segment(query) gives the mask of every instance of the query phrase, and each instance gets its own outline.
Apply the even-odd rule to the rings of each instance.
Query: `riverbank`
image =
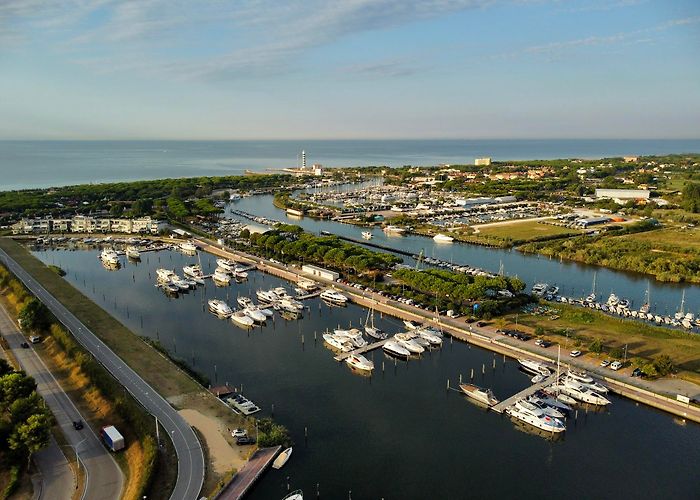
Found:
[[[70,285],[28,252],[26,248],[10,239],[0,238],[0,246],[28,272],[48,291],[67,307],[122,359],[137,371],[153,387],[176,408],[195,410],[211,418],[219,419],[226,423],[227,428],[245,426],[245,420],[234,413],[213,395],[206,390],[163,355],[151,347],[125,327],[102,308]],[[220,471],[221,467],[207,467],[203,493],[211,492],[224,475]],[[163,475],[159,479],[173,479],[176,470],[174,462],[163,469]],[[236,467],[239,462],[231,460],[229,470]],[[165,483],[158,487],[165,492],[170,490]],[[215,444],[207,449],[217,449]],[[221,463],[221,457],[217,457],[217,462]]]
[[[467,325],[461,320],[435,316],[423,310],[399,303],[370,292],[360,292],[356,289],[342,284],[316,278],[320,282],[337,288],[350,297],[355,303],[367,307],[373,307],[375,311],[393,316],[405,320],[412,320],[430,324],[445,331],[455,338],[513,358],[524,356],[535,357],[552,362],[556,362],[556,355],[551,348],[547,350],[499,335],[494,327],[478,327],[474,325]],[[568,359],[567,364],[593,372],[608,381],[616,382],[628,397],[651,405],[690,420],[700,422],[700,407],[693,405],[687,406],[675,400],[676,395],[663,387],[657,382],[644,382],[644,385],[630,376],[627,369],[614,373],[599,372],[596,366],[584,359]],[[238,260],[250,265],[254,265],[260,270],[293,282],[305,276],[300,270],[271,262],[267,260],[238,251],[225,249],[212,242],[199,239],[197,243],[202,249],[215,255]],[[684,393],[696,399],[700,393],[700,386],[680,380]]]

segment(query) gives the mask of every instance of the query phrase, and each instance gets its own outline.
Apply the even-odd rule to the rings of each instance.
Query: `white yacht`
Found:
[[[610,391],[606,386],[594,381],[591,378],[591,382],[584,382],[578,379],[573,378],[569,375],[564,379],[564,383],[577,384],[589,389],[590,390],[599,394],[606,394]]]
[[[388,340],[382,347],[383,350],[389,354],[396,356],[405,358],[409,357],[411,353],[404,347],[397,342],[393,340]]]
[[[109,248],[104,248],[99,256],[103,263],[108,264],[114,265],[119,263],[119,257],[117,253],[113,249]]]
[[[232,314],[232,310],[226,302],[218,299],[212,299],[208,301],[208,306],[210,311],[220,316],[228,317]]]
[[[241,307],[245,308],[253,305],[253,301],[248,297],[244,296],[241,296],[237,298],[237,302]]]
[[[428,341],[432,345],[438,346],[442,344],[442,338],[430,331],[424,329],[420,329],[416,331],[418,336]]]
[[[547,416],[552,417],[550,418],[564,419],[565,415],[558,410],[550,407],[536,399],[532,401],[528,400],[522,400],[516,401],[515,405],[525,410],[532,411],[540,410]]]
[[[302,290],[305,292],[309,293],[314,291],[318,289],[318,285],[315,281],[301,278],[297,283],[297,286]]]
[[[289,459],[292,453],[292,448],[290,447],[281,452],[274,461],[272,465],[273,469],[280,469]]]
[[[434,241],[435,241],[439,243],[449,243],[453,242],[454,238],[450,236],[440,233],[438,233],[433,237]]]
[[[243,267],[240,266],[236,266],[233,271],[232,273],[235,278],[240,280],[244,280],[248,278],[248,274]]]
[[[609,400],[597,393],[582,385],[570,380],[566,381],[562,384],[556,385],[556,388],[563,393],[583,402],[598,405],[604,405],[611,404]]]
[[[341,338],[333,334],[329,333],[324,333],[323,336],[324,341],[330,345],[330,346],[343,352],[349,352],[355,349],[347,338]]]
[[[303,493],[303,491],[299,489],[299,490],[292,491],[292,492],[285,496],[282,500],[304,500]]]
[[[538,296],[543,296],[546,292],[550,286],[546,283],[538,283],[534,285],[533,286],[531,290],[532,294]]]
[[[362,234],[362,238],[366,240],[368,240],[372,239],[373,235],[371,232],[367,231],[363,231]]]
[[[352,354],[345,359],[346,363],[351,367],[359,370],[370,371],[374,369],[374,363],[366,358],[361,354]]]
[[[128,258],[133,259],[135,260],[140,258],[140,253],[137,247],[131,245],[126,247],[125,253]]]
[[[181,277],[174,274],[171,280],[172,284],[178,287],[178,289],[185,291],[190,289],[190,287],[189,283],[184,280]]]
[[[388,233],[395,234],[402,234],[406,231],[405,230],[404,228],[392,225],[391,225],[384,227],[384,231]]]
[[[226,273],[222,272],[217,268],[212,276],[213,281],[218,285],[228,285],[230,282],[230,276]]]
[[[488,406],[492,406],[497,405],[499,401],[495,397],[493,393],[490,389],[483,389],[475,385],[466,383],[459,385],[460,389],[469,397],[473,399],[478,402],[482,403]]]
[[[574,379],[581,383],[592,383],[594,382],[593,378],[584,371],[580,371],[569,369],[566,374],[570,378]]]
[[[255,307],[257,306],[253,306],[251,307],[246,307],[241,310],[245,315],[249,317],[255,322],[260,323],[264,323],[268,317]]]
[[[186,241],[179,244],[179,248],[183,251],[189,253],[195,253],[197,250],[197,246],[193,243],[190,241]]]
[[[611,293],[606,303],[609,306],[616,306],[618,305],[620,301],[618,297],[613,293]]]
[[[304,304],[290,297],[284,297],[278,302],[283,308],[291,311],[294,310],[300,311],[304,309]]]
[[[562,432],[566,430],[564,423],[557,419],[547,416],[539,409],[530,410],[517,405],[514,405],[506,409],[506,413],[515,418],[521,421],[543,430],[554,433]]]
[[[542,362],[538,361],[521,358],[517,359],[519,363],[525,370],[534,374],[541,374],[547,376],[551,375],[551,370],[546,366]]]
[[[268,318],[272,317],[274,314],[272,310],[258,305],[249,305],[251,306],[247,306],[247,308],[252,310],[256,310],[260,312]]]
[[[217,258],[219,259],[216,259],[217,266],[221,268],[227,272],[232,272],[235,268],[236,264],[235,262],[228,259],[221,258]]]
[[[410,330],[415,330],[421,327],[420,326],[420,325],[410,320],[404,320],[403,322],[407,329],[408,328]]]
[[[257,290],[256,293],[257,298],[261,301],[267,303],[272,303],[277,302],[278,298],[276,294],[275,293],[271,291],[261,290]]]
[[[320,293],[320,298],[336,304],[344,304],[349,300],[346,296],[334,290],[328,289]]]
[[[291,296],[285,288],[280,286],[273,289],[271,291],[277,299],[291,298]]]
[[[399,333],[399,334],[394,335],[395,342],[396,342],[410,352],[415,354],[419,354],[425,351],[425,348],[409,338],[404,334]]]
[[[355,328],[352,328],[348,330],[342,329],[338,329],[334,330],[334,335],[339,338],[343,339],[347,339],[355,348],[363,347],[367,345],[367,341],[363,337],[361,331]]]
[[[200,266],[197,264],[192,264],[194,265],[184,266],[183,269],[183,273],[187,276],[194,278],[201,278],[203,277],[203,273]]]
[[[173,271],[166,269],[160,268],[156,270],[157,281],[162,282],[170,282],[176,275]]]
[[[232,322],[236,323],[241,326],[246,327],[252,327],[254,324],[254,320],[250,317],[243,311],[235,311],[231,316]]]

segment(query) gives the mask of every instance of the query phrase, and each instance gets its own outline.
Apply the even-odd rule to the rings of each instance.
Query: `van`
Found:
[[[42,337],[37,335],[32,335],[34,336],[30,336],[30,342],[36,344],[41,342],[42,341]]]

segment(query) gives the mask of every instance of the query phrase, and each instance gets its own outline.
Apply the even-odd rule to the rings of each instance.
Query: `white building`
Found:
[[[491,163],[491,158],[489,157],[485,157],[483,158],[476,158],[474,164],[474,165],[479,166],[489,166]]]
[[[120,219],[98,218],[81,215],[77,215],[70,219],[22,219],[11,226],[13,234],[56,233],[93,233],[97,232],[108,233],[123,233],[127,234],[140,233],[157,234],[167,225],[163,222],[146,217],[131,219]]]
[[[302,272],[318,278],[335,281],[340,277],[339,273],[329,270],[324,269],[313,265],[302,265]]]
[[[616,201],[643,200],[648,200],[650,196],[650,191],[641,189],[595,189],[595,197],[598,199],[612,199]]]

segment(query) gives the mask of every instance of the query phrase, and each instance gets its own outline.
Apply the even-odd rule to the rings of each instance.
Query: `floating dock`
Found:
[[[498,413],[503,413],[505,409],[515,404],[516,401],[523,399],[533,394],[539,390],[551,384],[556,377],[555,375],[551,375],[541,382],[532,385],[528,387],[507,399],[491,407],[492,410]]]
[[[304,300],[312,298],[319,296],[322,292],[322,290],[317,290],[319,291],[312,292],[294,297],[295,299],[300,300]]]
[[[345,352],[338,355],[334,357],[335,360],[340,362],[352,355],[361,354],[374,350],[383,346],[390,338],[376,342],[372,343],[349,352]]]

